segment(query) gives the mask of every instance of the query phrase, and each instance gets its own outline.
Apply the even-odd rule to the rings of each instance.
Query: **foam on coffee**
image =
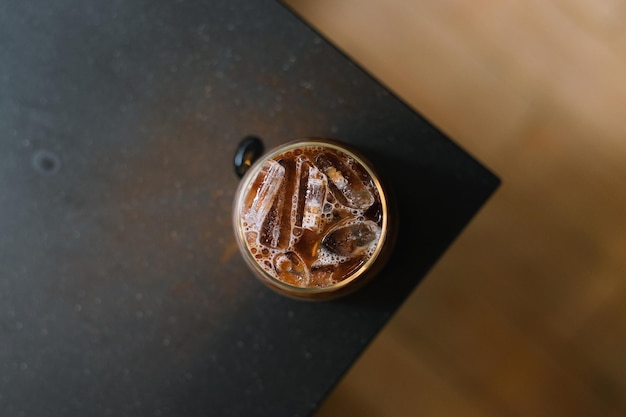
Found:
[[[245,191],[241,213],[239,218],[247,246],[258,265],[271,276],[285,283],[301,287],[326,287],[346,279],[373,255],[380,239],[382,218],[379,192],[369,173],[360,163],[344,153],[334,149],[320,146],[307,146],[289,150],[266,160]]]

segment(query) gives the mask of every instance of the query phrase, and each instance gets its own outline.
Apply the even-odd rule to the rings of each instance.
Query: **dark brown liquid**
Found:
[[[245,231],[248,247],[261,267],[276,278],[289,284],[304,287],[325,287],[348,278],[370,259],[380,239],[382,224],[382,209],[379,192],[367,170],[357,161],[340,151],[320,146],[312,146],[294,149],[283,153],[266,162],[243,197],[243,208],[240,219]]]

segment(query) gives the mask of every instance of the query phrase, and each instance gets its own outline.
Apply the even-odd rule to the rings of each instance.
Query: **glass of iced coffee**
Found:
[[[324,139],[306,139],[288,143],[267,153],[250,168],[242,179],[235,197],[233,219],[236,238],[245,261],[261,281],[282,294],[297,298],[314,300],[335,298],[353,291],[371,279],[386,261],[391,251],[395,235],[394,216],[391,211],[389,198],[371,165],[355,151],[337,141]]]

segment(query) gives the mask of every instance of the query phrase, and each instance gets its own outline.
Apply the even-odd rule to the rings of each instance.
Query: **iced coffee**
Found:
[[[387,241],[389,225],[387,200],[379,181],[370,167],[357,155],[338,143],[322,140],[307,140],[286,145],[274,151],[256,163],[243,179],[235,203],[234,220],[236,233],[245,258],[261,278],[270,286],[296,296],[335,291],[368,272]]]

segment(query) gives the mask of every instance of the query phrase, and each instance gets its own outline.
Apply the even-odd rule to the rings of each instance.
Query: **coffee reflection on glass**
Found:
[[[252,166],[241,181],[235,197],[233,219],[236,237],[244,258],[259,279],[273,289],[285,295],[303,299],[329,299],[344,295],[360,287],[375,275],[389,257],[395,238],[395,216],[390,209],[389,198],[370,164],[355,151],[336,141],[324,139],[306,139],[286,144],[269,152]]]

